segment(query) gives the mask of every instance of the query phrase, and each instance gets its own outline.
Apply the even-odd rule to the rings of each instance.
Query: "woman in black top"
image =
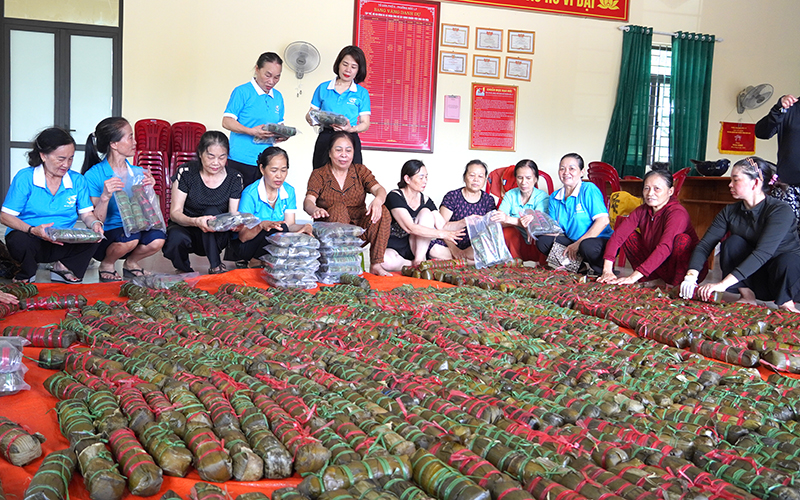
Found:
[[[163,249],[164,256],[172,261],[175,268],[183,272],[192,272],[189,257],[190,253],[207,256],[209,260],[209,274],[217,274],[225,271],[227,267],[221,262],[220,253],[228,244],[233,232],[213,232],[207,222],[222,213],[237,211],[243,188],[242,177],[238,172],[225,170],[229,148],[227,136],[218,131],[207,131],[201,136],[197,149],[198,161],[189,162],[181,167],[172,179],[172,197],[167,237]]]
[[[416,265],[429,257],[433,259],[448,259],[452,257],[449,247],[430,244],[434,238],[440,238],[454,244],[465,234],[465,229],[449,230],[444,229],[446,223],[438,211],[434,202],[423,194],[428,176],[426,166],[420,160],[408,160],[401,169],[401,180],[398,184],[399,189],[393,190],[387,195],[385,205],[392,215],[391,231],[383,265],[384,269],[391,271],[399,271],[403,266]]]
[[[717,283],[708,283],[701,286],[696,291],[703,300],[708,300],[714,292],[721,292],[733,287],[738,289],[742,302],[755,303],[756,299],[775,302],[781,309],[799,312],[794,303],[800,299],[800,246],[793,212],[788,204],[768,194],[782,187],[775,172],[774,166],[757,157],[749,157],[734,164],[729,185],[732,196],[741,201],[726,206],[717,216],[692,254],[688,271],[681,286],[681,297],[690,299],[694,293],[699,271],[715,246],[728,234],[727,239],[721,243],[720,266],[725,279]]]

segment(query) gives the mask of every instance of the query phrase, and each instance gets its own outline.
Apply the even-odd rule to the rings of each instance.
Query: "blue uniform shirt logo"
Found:
[[[73,195],[69,197],[68,197],[65,202],[64,208],[71,208],[75,206],[77,198],[77,195]]]

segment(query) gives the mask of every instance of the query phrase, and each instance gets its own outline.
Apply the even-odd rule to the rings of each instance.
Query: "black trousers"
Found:
[[[603,256],[608,238],[588,238],[580,242],[578,253],[594,272],[598,274],[602,273],[603,265]],[[565,246],[571,245],[574,241],[562,234],[556,237],[544,235],[537,238],[536,245],[539,251],[544,255],[548,255],[555,241]]]
[[[329,128],[326,128],[321,131],[316,140],[312,163],[314,170],[323,166],[330,161],[329,151],[331,144],[331,138],[335,131]],[[350,137],[353,142],[354,154],[353,163],[363,164],[361,146],[361,142],[358,133],[349,133]]]
[[[228,231],[222,232],[203,232],[199,227],[186,227],[170,221],[168,225],[166,240],[162,249],[163,255],[173,263],[174,267],[182,272],[193,272],[189,258],[190,253],[208,257],[210,268],[220,267],[221,262],[220,253],[227,247],[232,236],[232,232]],[[208,208],[206,215],[217,215],[223,213],[215,208]]]
[[[243,187],[246,187],[262,177],[260,169],[257,166],[241,163],[234,160],[228,159],[226,164],[226,168],[237,171],[241,174],[243,181]]]
[[[228,260],[244,260],[248,261],[254,258],[259,258],[268,252],[263,248],[267,245],[266,237],[279,231],[277,230],[261,230],[254,238],[246,242],[242,242],[237,238],[231,240],[229,247],[230,252],[225,253]],[[285,224],[282,225],[283,232],[288,232],[288,226]]]
[[[21,231],[14,230],[6,235],[6,245],[11,256],[20,263],[20,269],[15,278],[19,280],[26,280],[35,275],[39,264],[59,261],[77,277],[82,279],[99,243],[90,243],[57,245]]]
[[[800,302],[800,255],[792,253],[776,254],[753,274],[729,289],[734,292],[739,288],[745,287],[751,289],[757,298],[764,301],[774,301],[778,306],[790,301]],[[720,268],[724,277],[729,274],[755,250],[742,237],[735,235],[729,235],[726,240],[721,243],[720,258]]]

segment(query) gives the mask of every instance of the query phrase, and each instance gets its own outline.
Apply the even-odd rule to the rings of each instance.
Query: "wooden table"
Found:
[[[702,238],[716,216],[724,206],[735,201],[730,193],[728,185],[731,177],[687,177],[682,187],[678,197],[681,203],[687,210],[698,236]],[[621,190],[639,197],[642,196],[642,180],[624,180],[620,179]]]

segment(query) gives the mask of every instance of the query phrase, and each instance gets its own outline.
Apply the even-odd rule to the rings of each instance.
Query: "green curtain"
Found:
[[[649,104],[649,93],[651,66],[652,28],[630,25],[623,36],[623,46],[616,102],[609,127],[602,156],[602,161],[614,166],[621,177],[627,175],[643,176],[645,171],[645,161],[647,150],[647,135]]]
[[[672,42],[672,59],[670,92],[671,110],[670,143],[670,164],[673,172],[692,166],[692,175],[697,175],[689,159],[705,160],[708,128],[708,120],[715,36],[711,35],[678,32]]]

